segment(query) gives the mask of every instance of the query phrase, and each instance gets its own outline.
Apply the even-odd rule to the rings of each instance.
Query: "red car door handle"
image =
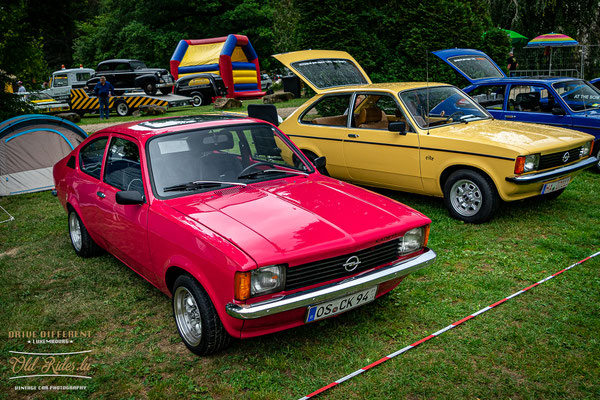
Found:
[[[99,198],[104,198],[106,197],[104,193],[100,191],[99,192],[98,190],[97,195]]]

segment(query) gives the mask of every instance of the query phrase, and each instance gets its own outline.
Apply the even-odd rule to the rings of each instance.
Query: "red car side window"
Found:
[[[101,168],[107,141],[107,137],[103,137],[89,143],[82,148],[79,154],[79,165],[81,171],[97,179],[100,179],[101,172]]]
[[[113,138],[110,145],[105,167],[104,178],[104,182],[118,189],[125,191],[135,190],[144,195],[138,145],[132,142],[121,138]]]

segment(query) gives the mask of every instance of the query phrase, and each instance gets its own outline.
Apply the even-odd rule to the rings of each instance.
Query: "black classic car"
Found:
[[[175,84],[174,93],[180,95],[192,97],[192,104],[197,107],[203,105],[211,104],[214,98],[219,97],[224,97],[227,93],[227,89],[221,77],[217,74],[203,73],[193,74],[184,76],[178,79]]]
[[[174,84],[173,76],[165,69],[149,68],[142,61],[131,59],[112,59],[100,62],[97,67],[94,77],[87,81],[86,85],[91,92],[94,88],[101,76],[105,76],[108,82],[113,85],[117,94],[121,94],[127,91],[130,91],[142,88],[147,95],[155,95],[158,89],[163,94],[170,93]]]

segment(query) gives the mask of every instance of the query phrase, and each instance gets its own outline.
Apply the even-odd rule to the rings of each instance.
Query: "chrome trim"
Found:
[[[261,302],[247,305],[243,305],[230,303],[225,306],[227,314],[238,319],[254,319],[316,304],[348,295],[393,279],[402,277],[427,266],[433,263],[437,255],[433,250],[425,248],[425,252],[413,258],[401,261],[378,270],[369,272],[331,284],[309,290],[302,291]]]
[[[581,160],[573,164],[548,171],[512,177],[505,177],[506,181],[518,184],[527,184],[539,182],[554,178],[559,176],[564,175],[583,169],[588,168],[596,164],[598,160],[596,157],[591,157]]]

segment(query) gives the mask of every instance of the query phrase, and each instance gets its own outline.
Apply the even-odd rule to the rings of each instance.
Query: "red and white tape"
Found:
[[[452,329],[477,316],[484,313],[509,300],[520,295],[533,288],[569,270],[574,267],[600,255],[600,251],[584,259],[575,263],[570,266],[559,271],[519,291],[480,310],[433,333],[426,337],[403,348],[380,359],[333,382],[301,398],[300,400],[309,399],[367,371],[372,368],[414,348],[425,342],[438,336]]]

